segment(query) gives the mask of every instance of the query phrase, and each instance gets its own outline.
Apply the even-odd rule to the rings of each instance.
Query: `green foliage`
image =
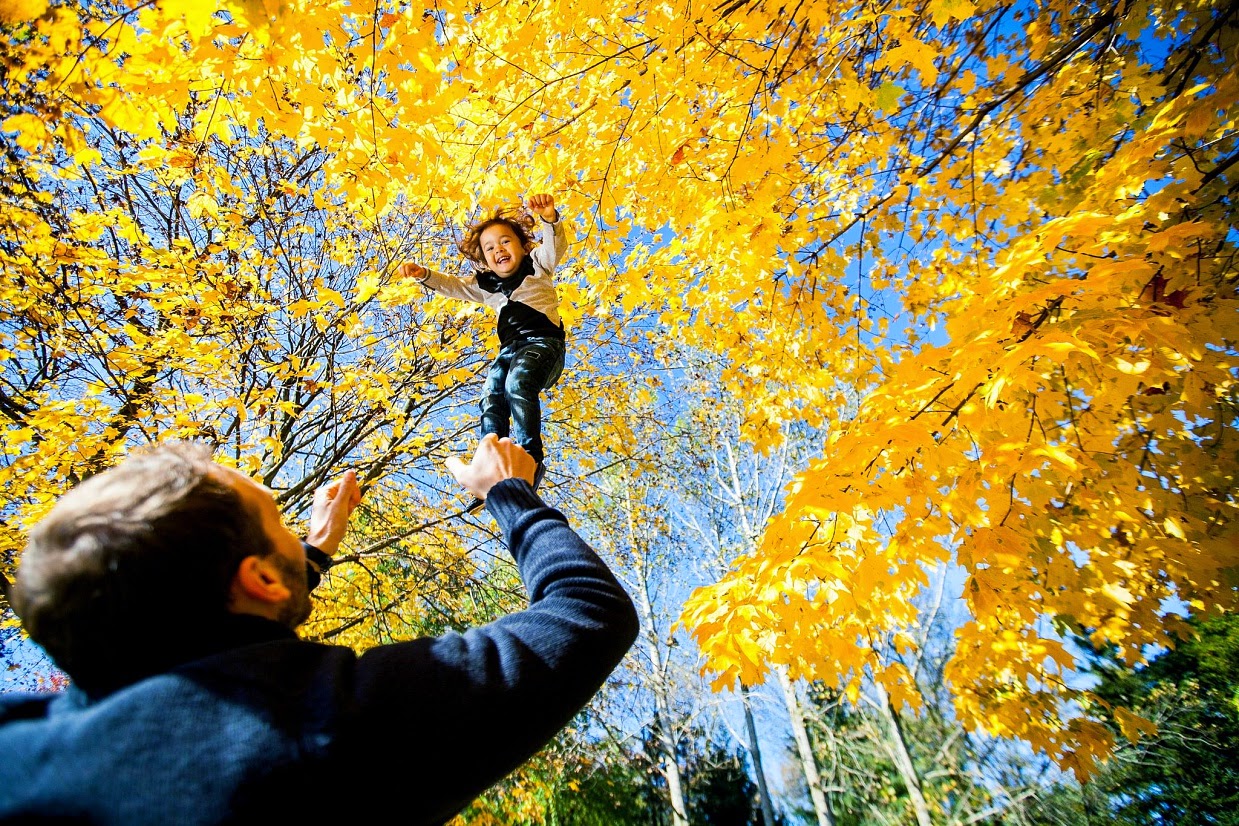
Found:
[[[1239,822],[1239,618],[1226,615],[1195,624],[1199,634],[1153,660],[1146,668],[1127,669],[1107,651],[1098,653],[1092,669],[1101,679],[1094,693],[1111,708],[1103,710],[1116,734],[1121,729],[1111,709],[1122,706],[1157,724],[1158,734],[1123,745],[1094,784],[1107,801],[1115,824],[1142,826],[1157,824],[1236,826]]]
[[[688,780],[687,803],[691,822],[705,826],[761,826],[757,787],[750,777],[744,759],[738,751],[730,751],[721,745],[702,742],[702,752],[688,767],[686,775]]]
[[[656,769],[653,740],[648,731],[645,748],[596,744],[590,759],[570,761],[556,779],[544,822],[553,826],[666,826],[672,822],[666,783]],[[689,822],[698,826],[762,826],[756,788],[748,772],[746,760],[737,746],[710,742],[710,738],[699,728],[683,739],[679,759],[685,782]]]
[[[648,782],[648,767],[640,760],[625,759],[632,755],[612,755],[619,758],[579,768],[568,777],[557,791],[551,808],[552,818],[551,823],[575,826],[646,826],[657,821],[658,803]]]

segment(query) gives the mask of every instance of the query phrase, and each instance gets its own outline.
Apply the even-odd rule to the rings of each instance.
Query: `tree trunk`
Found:
[[[666,665],[659,642],[655,621],[642,566],[637,566],[641,578],[639,587],[635,589],[639,610],[643,618],[643,627],[640,642],[649,660],[651,669],[649,689],[654,698],[657,739],[660,751],[660,770],[667,782],[670,806],[672,810],[672,826],[689,826],[684,794],[683,781],[677,758],[677,743],[666,675]]]
[[[794,739],[796,743],[802,769],[804,773],[819,826],[834,826],[833,815],[822,785],[820,774],[812,748],[800,703],[795,686],[789,678],[784,668],[779,667],[775,669],[780,683],[789,715]]]
[[[750,691],[748,687],[741,682],[740,691],[746,727],[749,739],[749,751],[753,761],[753,768],[758,788],[764,826],[775,826],[773,807],[763,768],[760,745],[749,699]]]
[[[932,826],[928,808],[922,789],[919,776],[916,771],[906,744],[898,714],[891,704],[887,693],[881,684],[876,684],[878,704],[882,715],[888,723],[889,732],[886,747],[904,782],[918,822],[918,826]]]
[[[662,769],[668,785],[668,790],[672,812],[672,826],[689,826],[682,779],[676,756],[676,741],[670,727],[671,721],[665,693],[655,688],[656,707],[659,720],[658,739],[663,752],[662,759]]]

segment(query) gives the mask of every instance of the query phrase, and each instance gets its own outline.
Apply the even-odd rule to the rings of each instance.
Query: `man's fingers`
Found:
[[[339,481],[341,487],[348,491],[348,500],[355,506],[360,500],[360,489],[358,483],[356,470],[349,469]]]
[[[315,494],[316,505],[334,512],[344,511],[346,516],[359,504],[361,495],[354,470],[349,470],[341,477],[319,487]]]

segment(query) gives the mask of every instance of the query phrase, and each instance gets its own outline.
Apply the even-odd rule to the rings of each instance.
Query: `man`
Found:
[[[589,700],[631,646],[638,626],[630,598],[606,567],[557,512],[545,506],[530,489],[536,463],[521,447],[491,435],[482,440],[470,464],[450,458],[452,475],[485,504],[502,529],[530,596],[529,608],[461,633],[378,646],[358,656],[350,649],[301,641],[293,630],[309,613],[306,554],[321,567],[336,552],[360,493],[353,473],[316,491],[306,547],[284,527],[271,492],[192,447],[166,447],[135,456],[71,490],[33,531],[14,584],[14,605],[29,633],[73,679],[73,687],[60,695],[0,695],[0,821],[130,824],[212,824],[269,821],[354,823],[388,816],[407,824],[441,824],[546,744]]]

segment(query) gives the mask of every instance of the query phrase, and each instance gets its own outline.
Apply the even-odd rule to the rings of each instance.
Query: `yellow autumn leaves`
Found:
[[[11,25],[23,23],[38,17],[47,11],[49,4],[46,0],[1,0],[0,5],[0,23]]]
[[[451,229],[485,207],[547,188],[575,224],[566,319],[656,319],[653,347],[669,341],[714,355],[730,393],[745,402],[744,434],[765,451],[788,422],[804,422],[828,434],[753,555],[684,609],[719,686],[756,679],[771,662],[853,692],[864,678],[881,680],[895,699],[916,703],[911,681],[888,657],[890,644],[911,645],[928,571],[953,563],[973,620],[961,629],[949,676],[965,723],[1023,737],[1082,772],[1107,746],[1099,728],[1056,711],[1074,695],[1062,628],[1080,629],[1138,659],[1180,627],[1165,607],[1234,608],[1236,328],[1233,188],[1239,55],[1216,28],[1213,4],[1134,2],[1113,13],[1050,0],[1021,11],[992,2],[806,3],[791,11],[749,2],[704,9],[644,1],[511,3],[495,14],[452,0],[430,7],[253,1],[43,8],[38,2],[0,4],[9,74],[1,128],[23,161],[7,171],[5,300],[32,329],[57,326],[40,301],[79,302],[128,343],[93,342],[118,388],[162,365],[242,383],[225,368],[234,353],[201,332],[281,313],[273,330],[354,331],[359,342],[389,343],[402,304],[422,299],[389,273],[405,252],[451,264]],[[34,503],[83,460],[119,450],[134,424],[117,420],[81,455],[52,452],[49,443],[78,439],[101,403],[84,385],[53,404],[36,388],[6,415],[21,458],[51,480],[34,484],[11,472],[4,483]],[[54,182],[120,180],[142,175],[175,192],[177,210],[159,219],[84,209],[59,226],[41,193]],[[415,346],[335,375],[362,399],[385,391],[383,373],[430,351],[438,367],[424,392],[444,391],[471,374],[462,341],[425,334]],[[212,409],[300,411],[279,385],[329,384],[329,376],[271,364],[286,348],[247,349],[278,383],[239,396],[220,384]],[[165,390],[117,393],[110,413],[145,399],[143,428],[190,432],[211,423]],[[134,292],[151,296],[163,321],[145,330],[120,307]],[[0,345],[8,370],[26,362],[41,336],[11,333]],[[55,266],[101,273],[57,297]],[[302,249],[290,216],[325,238],[322,257]],[[247,260],[258,237],[279,240],[281,254]],[[280,157],[289,168],[267,181],[254,172]],[[387,451],[386,432],[357,444]],[[281,148],[266,157],[250,144],[267,139]],[[285,450],[265,432],[266,455]],[[425,218],[420,236],[400,223]],[[566,385],[564,399],[591,398]]]

